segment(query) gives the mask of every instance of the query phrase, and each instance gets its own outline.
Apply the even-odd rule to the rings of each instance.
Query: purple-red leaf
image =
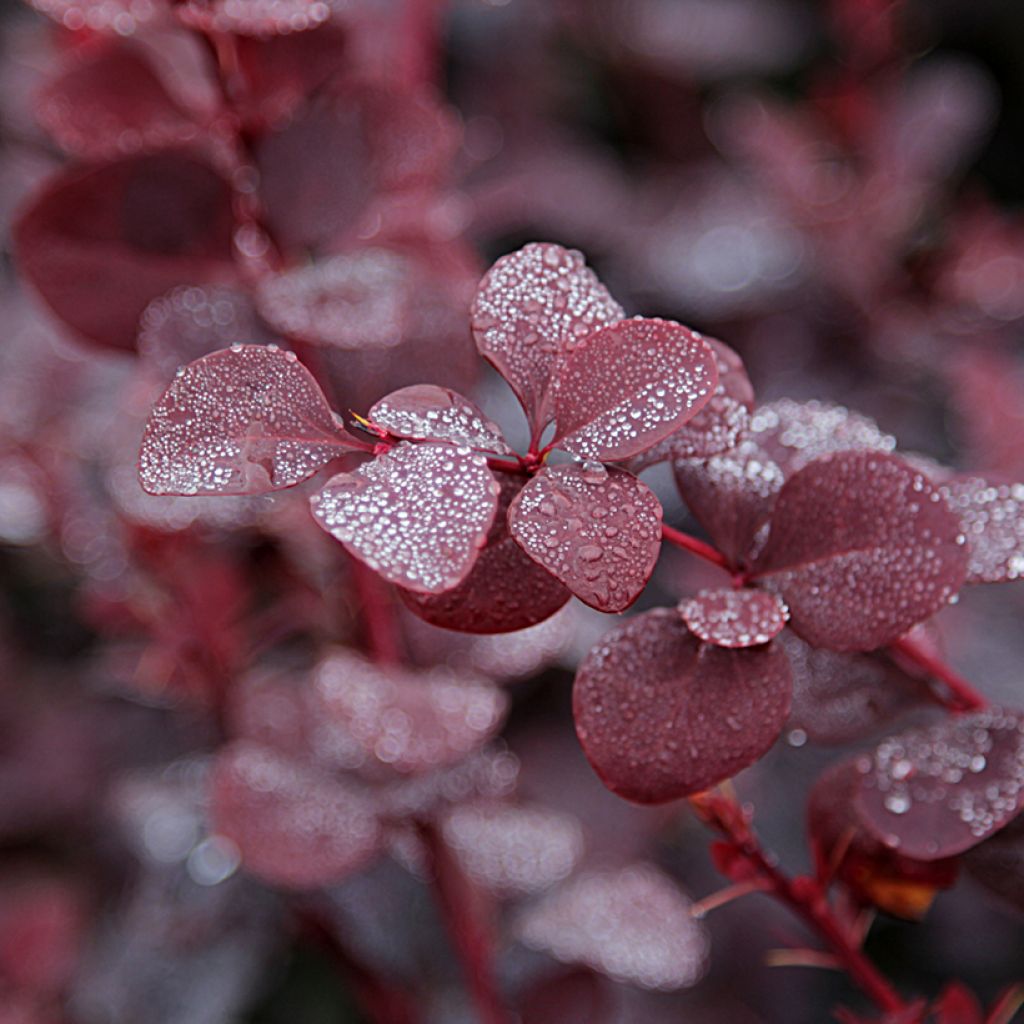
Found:
[[[857,761],[861,777],[857,800],[858,812],[866,827],[888,846],[910,857],[927,860],[954,855],[975,846],[1012,820],[1024,806],[1024,720],[1019,712],[994,708],[968,716],[957,717],[930,728],[910,730],[883,741],[872,754]]]
[[[407,439],[444,441],[496,454],[513,454],[498,426],[486,417],[469,399],[449,389],[432,385],[413,385],[394,392],[379,400],[370,410],[368,417],[371,422],[384,428],[394,436]]]
[[[1024,484],[991,484],[981,478],[961,477],[939,484],[938,488],[959,520],[966,539],[969,552],[967,583],[1005,582],[1024,576]]]
[[[700,639],[716,646],[728,648],[743,648],[765,644],[782,631],[788,618],[788,609],[776,595],[764,591],[719,589],[702,591],[695,596],[680,602],[679,611],[688,628]]]
[[[544,621],[565,605],[572,594],[540,564],[532,559],[509,533],[507,508],[522,488],[525,478],[505,473],[496,473],[501,489],[499,504],[487,541],[469,575],[454,589],[435,595],[399,589],[400,595],[410,610],[429,623],[443,628],[482,634],[507,633],[524,629]]]
[[[692,418],[708,403],[719,381],[714,351],[700,336],[682,325],[658,319],[633,318],[597,328],[571,344],[557,371],[554,386],[554,408],[557,431],[553,445],[583,458],[610,461],[624,460],[648,450]]]
[[[538,892],[567,877],[579,861],[584,851],[583,833],[578,821],[573,817],[540,805],[530,806],[491,801],[475,801],[460,804],[450,809],[440,822],[444,839],[470,877],[477,883],[500,895],[528,894]]]
[[[660,551],[662,510],[653,492],[632,475],[618,469],[586,468],[565,465],[545,468],[520,492],[509,510],[510,533],[525,551],[583,601],[603,612],[620,612],[631,605],[642,591],[655,566]]]
[[[237,346],[211,354],[182,368],[152,411],[141,443],[139,474],[143,488],[151,494],[254,494],[294,486],[337,457],[357,447],[337,423],[314,378],[293,353],[280,351],[276,346]]]
[[[701,643],[673,610],[657,609],[639,616],[606,636],[585,658],[576,676],[573,699],[577,733],[592,767],[611,790],[628,799],[643,803],[658,803],[692,795],[736,774],[763,755],[780,734],[790,707],[791,673],[784,652],[775,645],[734,651]]]
[[[436,594],[454,588],[467,577],[485,544],[497,509],[500,487],[488,469],[485,458],[466,449],[433,443],[415,444],[404,442],[350,473],[337,474],[310,500],[316,521],[352,553],[389,581],[413,591]]]
[[[65,28],[75,31],[84,29],[93,31],[115,33],[120,36],[131,36],[138,27],[159,16],[166,10],[166,0],[28,0],[35,9],[49,16]]]
[[[339,650],[323,661],[317,669],[315,684],[325,717],[339,725],[367,753],[401,773],[413,774],[429,771],[456,762],[485,743],[499,729],[508,703],[501,689],[479,678],[460,676],[447,668],[425,672],[372,663],[355,654]]]
[[[1024,914],[1024,816],[1018,815],[1010,824],[964,854],[962,862],[967,873],[979,883],[1006,903]]]
[[[189,0],[175,9],[185,24],[206,32],[223,33],[264,38],[309,30],[323,23],[331,14],[331,5],[325,0]]]
[[[227,182],[205,164],[181,152],[134,157],[95,167],[68,169],[53,177],[15,223],[14,234],[21,271],[59,317],[87,338],[104,346],[126,349],[134,347],[139,318],[149,301],[180,285],[234,277],[232,192]]]
[[[811,463],[788,480],[776,500],[768,542],[754,565],[754,578],[762,585],[781,594],[789,607],[793,629],[812,645],[843,651],[875,649],[889,643],[942,608],[964,583],[968,556],[958,519],[925,476],[894,456],[868,451],[838,453]]]
[[[754,405],[754,392],[741,360],[735,351],[716,339],[704,338],[714,353],[718,375],[718,384],[706,405],[688,422],[651,448],[628,463],[628,467],[633,473],[667,459],[704,459],[734,449],[750,424],[750,415]]]
[[[274,885],[304,889],[335,883],[364,866],[380,848],[381,831],[372,801],[355,787],[254,743],[238,742],[226,747],[217,758],[212,785],[212,817],[214,830],[237,844],[245,870]]]
[[[583,964],[616,980],[655,990],[668,991],[689,987],[704,976],[710,945],[704,928],[690,913],[690,902],[672,879],[650,864],[639,864],[614,870],[592,871],[575,877],[531,907],[519,919],[516,930],[520,939],[531,948],[547,951],[562,962]]]
[[[472,329],[480,353],[493,365],[515,391],[537,436],[553,416],[551,391],[554,372],[567,348],[598,325],[618,321],[625,314],[585,262],[581,253],[550,243],[533,243],[496,261],[481,282],[472,307]]]

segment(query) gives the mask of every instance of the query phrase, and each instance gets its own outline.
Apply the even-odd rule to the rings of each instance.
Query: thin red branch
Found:
[[[702,821],[721,835],[745,861],[769,893],[785,905],[820,937],[837,959],[853,982],[885,1013],[897,1013],[906,1010],[906,1004],[894,987],[864,954],[855,940],[852,929],[845,927],[837,917],[828,900],[825,888],[813,877],[791,878],[776,866],[774,857],[764,850],[751,826],[748,815],[733,799],[714,791],[692,799],[691,804]]]
[[[662,536],[664,540],[692,553],[731,573],[733,571],[725,555],[709,544],[669,526],[662,524]]]
[[[905,659],[926,672],[936,680],[944,684],[952,699],[945,703],[955,712],[966,712],[980,710],[986,707],[988,702],[985,697],[978,693],[970,683],[942,661],[932,655],[916,642],[903,636],[888,647],[890,652]]]

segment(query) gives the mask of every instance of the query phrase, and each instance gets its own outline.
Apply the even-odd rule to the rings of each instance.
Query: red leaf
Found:
[[[952,981],[945,986],[931,1008],[934,1015],[934,1024],[984,1024],[984,1011],[978,999],[964,984],[958,981]]]
[[[363,867],[378,850],[382,834],[372,801],[356,788],[262,746],[239,741],[224,748],[216,761],[212,783],[212,816],[214,829],[237,845],[246,871],[276,886],[304,889],[335,883]]]
[[[351,473],[337,474],[311,502],[314,515],[320,525],[350,551],[385,578],[415,592],[437,594],[454,588],[467,577],[485,544],[497,507],[500,487],[487,468],[485,457],[472,454],[468,449],[430,443],[416,445],[404,442]]]
[[[140,453],[139,474],[143,488],[151,494],[255,494],[292,486],[311,476],[324,465],[358,446],[340,428],[315,380],[293,354],[271,346],[238,346],[211,354],[183,368],[155,406],[146,427]]]
[[[372,663],[357,655],[338,650],[317,667],[315,684],[325,718],[341,726],[357,745],[383,763],[404,774],[424,773],[456,762],[483,745],[500,727],[508,703],[502,691],[479,677],[459,676],[447,668],[421,672]]]
[[[331,15],[330,4],[324,0],[188,0],[176,7],[176,12],[184,24],[205,32],[224,33],[261,38],[307,31],[320,25]]]
[[[49,16],[65,28],[75,31],[84,29],[101,32],[115,33],[121,36],[132,35],[138,27],[163,14],[166,9],[166,0],[91,0],[28,0],[35,9]]]
[[[121,43],[91,52],[43,87],[36,99],[36,116],[46,131],[66,150],[84,159],[97,160],[187,143],[197,138],[201,130],[195,119],[173,100],[148,61]]]
[[[754,405],[754,392],[740,357],[730,348],[718,340],[705,337],[714,354],[718,376],[718,384],[706,405],[688,422],[653,447],[629,462],[627,467],[634,472],[668,459],[704,459],[734,449],[750,424],[750,415]]]
[[[662,509],[653,493],[640,480],[623,471],[601,467],[584,469],[566,465],[545,468],[518,494],[509,511],[509,531],[529,556],[551,573],[583,601],[603,612],[619,612],[630,606],[642,592],[654,568],[660,551]]]
[[[679,611],[690,630],[700,639],[716,646],[728,648],[744,648],[765,644],[782,631],[788,618],[788,610],[776,595],[749,589],[737,590],[721,589],[702,591],[693,598],[685,599],[679,603]]]
[[[565,605],[572,594],[541,565],[534,561],[512,537],[508,527],[508,507],[522,488],[525,478],[505,473],[495,473],[501,487],[499,505],[486,543],[469,575],[455,588],[438,595],[422,594],[400,589],[399,593],[409,609],[429,623],[443,628],[482,634],[507,633],[524,629],[547,619]]]
[[[51,179],[41,194],[23,211],[13,230],[21,271],[60,318],[87,338],[102,345],[126,349],[134,347],[139,317],[149,301],[179,285],[233,277],[232,238],[234,227],[230,187],[208,166],[180,152],[130,158],[92,168],[66,170]]]
[[[970,849],[1008,823],[1024,807],[1024,721],[1017,712],[994,709],[958,717],[930,728],[910,730],[882,741],[871,756],[857,761],[862,776],[857,797],[858,812],[866,827],[888,846],[908,856],[930,861]]]
[[[690,904],[673,880],[651,865],[639,864],[615,870],[593,871],[575,877],[531,907],[520,917],[516,931],[525,945],[548,952],[563,962],[583,964],[616,980],[655,990],[670,991],[694,985],[706,971],[709,943],[704,928],[688,913]]]
[[[657,319],[633,318],[597,328],[570,346],[554,381],[554,401],[557,430],[553,445],[583,458],[616,462],[640,454],[693,418],[709,401],[718,383],[714,351],[700,336],[681,325]]]
[[[1024,913],[1024,816],[1018,815],[1010,824],[964,854],[962,860],[965,869],[970,876],[1006,904]]]
[[[431,385],[413,385],[394,392],[379,400],[370,410],[368,417],[371,422],[386,429],[393,436],[407,439],[444,441],[495,454],[509,455],[513,454],[497,425],[487,418],[469,399],[449,389]]]
[[[701,644],[672,610],[658,609],[642,614],[606,636],[583,660],[576,677],[573,702],[577,733],[592,767],[611,790],[639,803],[660,803],[697,793],[739,772],[764,754],[780,734],[790,705],[791,675],[784,653],[774,645],[738,651]]]
[[[496,261],[480,283],[472,309],[472,329],[479,351],[509,383],[522,405],[537,437],[553,416],[552,393],[553,376],[562,356],[572,342],[589,333],[595,326],[620,320],[624,313],[577,252],[551,243],[533,243]]]
[[[977,477],[959,477],[938,486],[953,512],[959,517],[961,529],[966,537],[969,555],[967,583],[988,583],[1014,580],[1024,575],[1024,484],[991,484]]]
[[[872,650],[889,643],[943,607],[962,585],[966,574],[967,552],[956,516],[925,477],[895,456],[869,452],[841,452],[812,463],[789,479],[777,498],[768,542],[754,565],[754,578],[762,585],[779,592],[789,606],[793,630],[813,645],[838,650]]]

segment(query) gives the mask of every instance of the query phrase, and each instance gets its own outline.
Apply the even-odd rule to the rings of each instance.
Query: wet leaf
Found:
[[[335,883],[364,866],[379,849],[381,832],[372,801],[355,787],[256,744],[237,742],[226,747],[218,757],[212,782],[212,821],[216,833],[230,839],[239,849],[244,870],[276,886],[304,889]]]
[[[186,25],[207,32],[215,32],[263,38],[306,31],[318,26],[329,18],[331,11],[330,4],[322,0],[188,0],[177,8],[178,15]]]
[[[1010,824],[964,854],[961,859],[966,872],[976,881],[1008,905],[1024,913],[1024,816],[1018,815]]]
[[[496,261],[481,282],[471,311],[472,330],[480,353],[493,365],[515,391],[537,436],[553,417],[551,388],[556,367],[570,344],[589,333],[595,326],[620,320],[625,314],[586,264],[581,253],[550,243],[533,243]]]
[[[679,610],[685,623],[698,638],[719,647],[732,648],[744,648],[765,644],[782,631],[788,618],[788,610],[776,595],[761,591],[746,589],[738,590],[720,589],[702,591],[694,597],[680,601]]]
[[[651,865],[639,864],[615,870],[593,871],[575,877],[531,907],[520,918],[516,929],[521,940],[528,946],[548,952],[562,962],[583,964],[616,980],[655,990],[670,991],[692,986],[705,974],[710,943],[702,926],[689,913],[690,902],[669,877]]]
[[[500,487],[487,468],[485,457],[444,444],[412,444],[404,442],[354,471],[335,475],[310,502],[317,522],[353,554],[390,581],[413,591],[436,594],[456,587],[471,571],[487,538],[497,507]]]
[[[291,352],[284,352],[273,346],[238,346],[211,354],[183,368],[155,406],[146,427],[140,452],[139,475],[143,488],[151,494],[255,494],[295,485],[356,445],[338,425],[316,381]]]
[[[385,428],[393,436],[415,440],[437,440],[465,446],[490,453],[508,455],[513,454],[498,426],[486,417],[469,399],[449,389],[431,385],[415,385],[393,392],[377,402],[370,410],[368,417],[372,423]]]
[[[568,877],[584,853],[583,830],[575,818],[542,806],[476,801],[455,806],[442,818],[441,827],[445,841],[464,869],[476,883],[504,896],[539,892]]]
[[[231,280],[235,274],[232,244],[234,225],[231,191],[226,181],[201,161],[180,152],[138,156],[93,167],[67,169],[52,177],[14,225],[14,239],[21,270],[58,317],[88,339],[106,347],[133,349],[139,317],[149,302],[178,285]]]
[[[459,675],[448,669],[419,672],[373,663],[355,654],[339,650],[320,663],[315,674],[315,685],[325,716],[336,722],[366,752],[399,773],[421,773],[449,765],[482,746],[500,727],[508,703],[502,691],[480,678]]]
[[[791,704],[791,675],[785,655],[776,645],[734,651],[701,643],[673,610],[659,609],[642,614],[609,634],[584,658],[576,677],[573,699],[577,733],[590,763],[607,786],[622,797],[642,803],[661,803],[696,793],[734,775],[764,754],[780,734]]]
[[[910,730],[882,741],[872,755],[857,760],[861,777],[857,798],[858,812],[865,826],[885,844],[909,857],[928,860],[954,855],[975,846],[1012,820],[1024,805],[1024,722],[1018,712],[995,709],[957,717],[930,728]]]
[[[640,454],[674,432],[706,406],[718,384],[715,354],[701,336],[678,324],[658,319],[633,318],[597,328],[571,344],[557,371],[553,388],[557,431],[553,445],[582,458],[616,462]]]
[[[442,628],[481,634],[513,633],[543,622],[565,605],[572,594],[540,564],[532,559],[510,534],[508,526],[508,507],[524,485],[526,477],[497,472],[495,476],[501,487],[498,508],[485,545],[468,576],[454,589],[435,595],[400,589],[399,593],[406,605],[423,620]],[[509,663],[507,655],[502,661]]]
[[[893,455],[871,452],[841,452],[811,463],[788,480],[777,498],[767,545],[753,566],[757,583],[779,593],[789,606],[793,630],[812,645],[838,650],[872,650],[889,643],[943,607],[962,585],[966,574],[967,552],[957,519],[939,493],[924,476]]]
[[[165,12],[166,8],[165,0],[30,0],[31,5],[37,10],[53,19],[66,28],[73,30],[87,29],[99,32],[114,33],[120,36],[131,35],[142,25]]]
[[[641,481],[622,470],[555,465],[544,469],[527,484],[513,502],[509,511],[509,531],[526,553],[590,606],[606,612],[620,612],[637,600],[653,570],[660,550],[662,509],[653,493]]]
[[[969,555],[967,583],[990,583],[1014,580],[1024,575],[1024,484],[992,484],[978,477],[960,477],[938,485],[938,489],[960,521],[961,529],[967,540]]]

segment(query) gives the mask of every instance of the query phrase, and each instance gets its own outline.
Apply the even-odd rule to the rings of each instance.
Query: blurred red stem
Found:
[[[956,712],[965,712],[981,710],[987,706],[987,700],[974,689],[972,685],[943,662],[930,654],[916,642],[904,636],[888,646],[891,652],[904,658],[937,680],[943,683],[954,699],[946,705]]]
[[[705,542],[673,528],[662,524],[662,536],[664,540],[701,557],[727,571],[732,572],[732,568],[725,556],[715,548]]]
[[[350,557],[350,565],[363,628],[363,645],[374,661],[386,664],[397,664],[401,662],[401,643],[395,609],[385,584],[376,573],[355,557]]]
[[[430,822],[420,822],[418,831],[428,853],[438,905],[465,976],[468,990],[476,1009],[480,1024],[511,1024],[512,1018],[504,1006],[495,980],[493,967],[494,955],[493,929],[479,891],[465,875],[435,825]]]
[[[853,982],[886,1014],[900,1013],[907,1008],[904,1000],[855,943],[851,934],[835,915],[822,885],[812,877],[791,878],[775,866],[773,857],[763,849],[750,824],[748,813],[732,799],[719,792],[709,792],[691,800],[691,806],[704,823],[719,833],[764,884],[765,890],[773,895],[815,931],[837,958]]]

